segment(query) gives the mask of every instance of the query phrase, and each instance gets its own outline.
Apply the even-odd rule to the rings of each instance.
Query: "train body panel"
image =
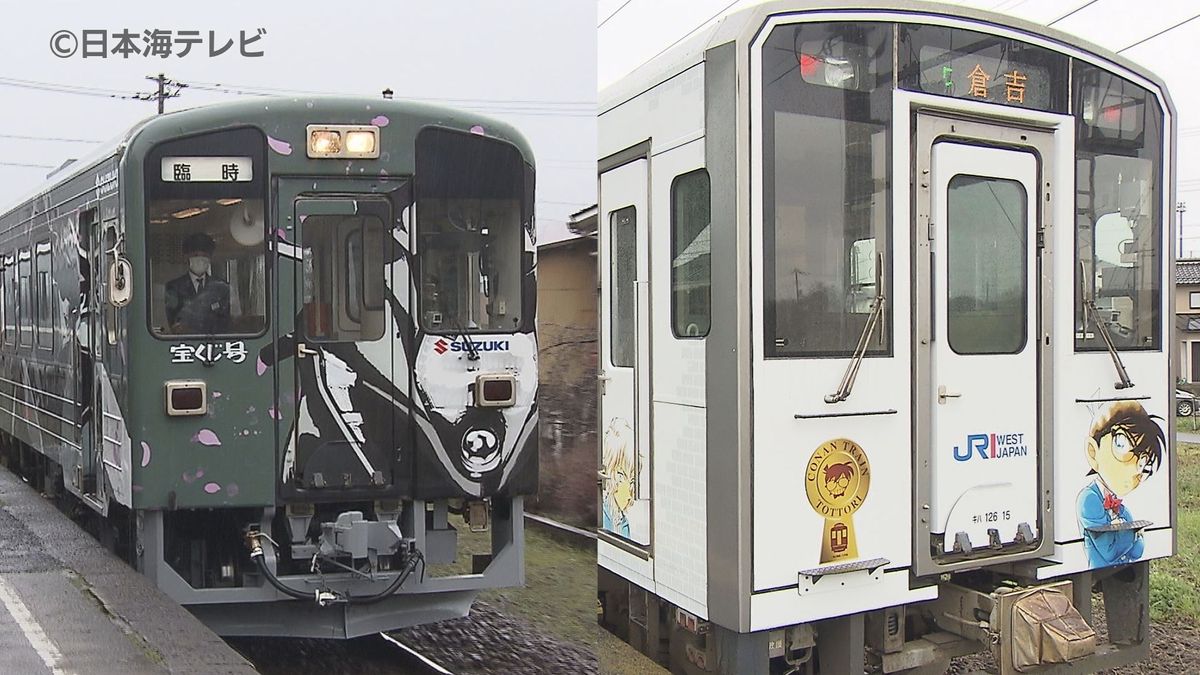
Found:
[[[522,498],[537,487],[537,389],[534,280],[533,161],[527,142],[510,126],[469,113],[401,101],[316,98],[210,106],[149,119],[84,163],[61,170],[34,196],[0,218],[6,326],[0,351],[5,373],[2,429],[54,462],[45,471],[118,527],[127,527],[136,564],[180,603],[205,607],[201,617],[223,633],[340,636],[462,615],[479,589],[522,582]],[[448,510],[460,508],[494,527],[492,555],[476,557],[473,574],[408,579],[417,565],[453,562],[457,538]],[[330,595],[315,613],[289,597],[294,587],[315,583]],[[336,570],[334,562],[369,566],[384,576],[363,584]],[[367,608],[355,598],[383,591],[395,596]],[[309,571],[314,555],[330,566],[323,582]],[[369,531],[372,549],[345,548]]]
[[[1005,591],[1072,593],[1076,610],[1090,621],[1090,585],[1103,577],[1134,618],[1146,611],[1146,561],[1174,554],[1171,320],[1173,108],[1161,81],[1120,57],[1039,26],[962,8],[865,2],[854,8],[779,1],[732,13],[602,94],[600,126],[601,425],[602,524],[598,552],[603,623],[653,657],[689,672],[735,663],[740,655],[780,660],[797,667],[816,654],[868,654],[854,645],[856,621],[886,672],[909,656],[924,624],[986,650],[992,641],[955,622],[1004,621],[988,628],[1011,644]],[[1147,643],[1140,638],[1104,658],[1137,659]],[[706,177],[698,197],[677,188],[697,169]],[[963,602],[979,603],[975,616],[957,617]],[[1012,653],[996,656],[1011,673]]]

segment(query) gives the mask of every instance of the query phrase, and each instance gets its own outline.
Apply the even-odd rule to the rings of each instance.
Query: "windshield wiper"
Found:
[[[1090,296],[1087,290],[1087,272],[1084,261],[1080,261],[1080,295],[1083,299],[1084,313],[1083,332],[1086,339],[1087,323],[1090,316],[1095,322],[1099,333],[1104,343],[1119,377],[1119,381],[1114,383],[1114,387],[1119,390],[1134,386],[1125,368],[1105,323],[1099,315],[1099,311],[1095,303],[1094,297]]]
[[[824,402],[831,404],[847,400],[851,394],[858,372],[868,347],[869,340],[882,314],[885,301],[885,297],[882,287],[882,278],[883,256],[879,254],[876,261],[876,281],[875,286],[877,294],[853,354],[837,390],[833,394],[825,395]]]
[[[1099,311],[1092,298],[1086,298],[1084,302],[1085,313],[1084,330],[1086,336],[1087,320],[1089,315],[1095,323],[1098,331],[1109,353],[1120,381],[1114,383],[1114,387],[1119,390],[1129,388],[1134,385],[1125,368],[1109,332],[1106,324],[1099,315]]]
[[[468,360],[472,361],[476,361],[480,359],[478,351],[474,345],[472,340],[465,329],[458,321],[455,316],[451,322],[451,326],[457,330],[458,334],[466,343],[468,352]]]

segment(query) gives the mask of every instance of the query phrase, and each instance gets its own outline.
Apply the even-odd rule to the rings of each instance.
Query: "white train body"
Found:
[[[630,619],[614,629],[648,653],[712,671],[714,654],[757,653],[756,634],[773,657],[801,654],[811,625],[827,638],[866,617],[871,646],[871,614],[958,598],[965,580],[987,573],[994,586],[1072,580],[1077,605],[1099,578],[1126,567],[1144,577],[1147,561],[1174,553],[1173,354],[1173,108],[1162,82],[1130,62],[1052,30],[955,6],[861,3],[855,8],[781,0],[731,14],[602,93],[600,121],[601,431],[601,595]],[[652,627],[654,604],[668,609],[670,626]],[[686,651],[667,636],[686,629]]]

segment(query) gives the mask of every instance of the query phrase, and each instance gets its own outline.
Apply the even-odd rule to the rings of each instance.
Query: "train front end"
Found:
[[[651,656],[683,672],[941,672],[955,655],[989,651],[999,672],[1092,672],[1149,656],[1149,561],[1174,554],[1176,517],[1173,436],[1173,110],[1163,82],[1129,61],[1067,35],[1001,15],[923,3],[866,2],[857,7],[778,0],[731,14],[614,87],[601,115],[600,203],[602,297],[612,294],[612,325],[637,326],[637,339],[622,362],[621,334],[602,323],[601,468],[630,465],[632,478],[605,474],[599,555],[602,622]],[[658,320],[689,304],[701,285],[702,342]],[[697,211],[676,188],[701,153],[711,186]],[[1103,593],[1107,625],[1093,609],[1093,589]],[[701,236],[689,237],[685,224],[699,211]],[[686,278],[673,273],[684,266],[704,268]]]
[[[128,311],[131,491],[139,568],[220,634],[348,637],[465,615],[479,589],[523,583],[523,497],[537,490],[533,161],[525,140],[505,124],[441,108],[381,100],[313,99],[218,106],[168,115],[149,123],[132,138],[123,166],[126,183],[125,222],[146,225],[126,228],[121,254],[147,264]]]

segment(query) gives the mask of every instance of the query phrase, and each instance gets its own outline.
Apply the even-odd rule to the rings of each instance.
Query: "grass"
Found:
[[[1154,621],[1181,621],[1200,627],[1200,445],[1181,443],[1177,447],[1177,540],[1176,553],[1173,557],[1155,560],[1151,564],[1151,614]],[[1190,431],[1190,420],[1183,420],[1187,424]]]
[[[1193,417],[1175,417],[1175,427],[1176,431],[1183,432],[1200,434],[1200,415]],[[1193,426],[1195,423],[1195,429]]]
[[[525,574],[526,584],[522,587],[488,589],[479,594],[479,599],[511,615],[517,616],[536,628],[559,638],[593,650],[600,646],[601,632],[596,619],[596,558],[594,541],[585,546],[563,541],[538,527],[527,523],[525,534],[526,547]],[[469,572],[470,555],[490,552],[490,532],[472,533],[460,518],[451,516],[451,524],[458,529],[459,543],[457,561],[451,565],[437,566],[437,574]]]

